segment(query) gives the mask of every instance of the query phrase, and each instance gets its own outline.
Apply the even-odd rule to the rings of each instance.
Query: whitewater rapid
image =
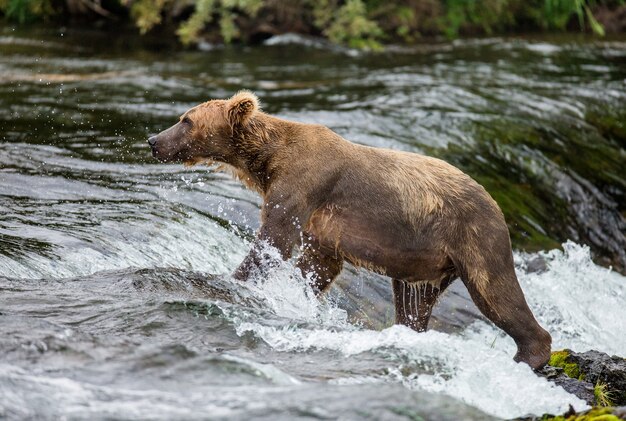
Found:
[[[332,383],[347,384],[398,382],[411,389],[447,394],[497,417],[511,418],[529,414],[562,413],[572,406],[578,411],[588,408],[585,402],[536,374],[526,365],[511,360],[517,349],[512,339],[490,323],[478,320],[459,334],[449,334],[432,330],[419,334],[406,327],[395,325],[380,331],[359,328],[347,322],[339,310],[327,302],[318,306],[311,293],[306,293],[304,280],[296,290],[290,285],[298,275],[287,276],[283,274],[265,283],[260,292],[278,315],[293,318],[294,322],[283,326],[267,325],[257,319],[238,320],[237,332],[241,335],[250,332],[261,338],[274,349],[286,352],[299,352],[329,350],[335,352],[338,358],[358,359],[360,354],[372,352],[384,355],[391,362],[385,375],[334,379]],[[626,280],[624,276],[592,263],[589,248],[571,242],[563,243],[563,251],[554,250],[533,255],[516,252],[517,274],[530,306],[540,323],[553,335],[553,350],[567,348],[581,352],[593,349],[611,354],[626,355],[626,305]],[[546,261],[545,271],[526,273],[527,261],[538,257]],[[404,366],[417,366],[424,372],[404,375]],[[304,328],[301,322],[313,322]]]
[[[449,395],[496,417],[509,418],[528,414],[563,413],[570,405],[579,411],[588,407],[582,400],[533,373],[529,367],[511,360],[516,349],[512,339],[488,322],[477,320],[459,333],[447,333],[431,330],[425,333],[417,333],[403,326],[393,326],[374,331],[348,318],[347,312],[336,303],[336,292],[319,302],[290,262],[275,270],[269,277],[244,286],[233,281],[230,288],[240,288],[265,303],[264,313],[212,299],[239,336],[252,335],[279,353],[300,354],[330,352],[333,358],[357,361],[370,352],[387,361],[387,366],[375,373],[338,376],[327,380],[329,385],[400,384],[409,389]],[[593,349],[617,355],[626,355],[626,337],[623,333],[626,316],[626,280],[624,276],[593,263],[588,247],[566,242],[562,249],[533,254],[515,253],[518,278],[532,310],[540,322],[553,336],[553,349],[569,348],[579,352]],[[192,213],[181,220],[174,220],[152,227],[148,225],[133,227],[132,221],[115,227],[105,226],[100,229],[117,230],[126,241],[113,241],[86,249],[70,247],[57,251],[61,256],[32,255],[18,260],[0,256],[0,270],[3,275],[19,279],[47,278],[56,279],[84,276],[102,271],[147,268],[177,267],[202,272],[229,273],[246,253],[250,243],[215,223]],[[546,263],[541,271],[527,271],[528,262],[538,258]],[[265,364],[266,369],[283,373],[280,368]],[[109,231],[96,236],[112,237]],[[287,373],[286,378],[301,381]]]

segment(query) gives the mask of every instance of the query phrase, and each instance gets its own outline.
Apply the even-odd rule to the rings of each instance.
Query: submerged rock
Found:
[[[609,356],[608,354],[593,350],[582,353],[577,353],[567,349],[560,351],[553,352],[549,364],[538,373],[561,386],[566,390],[584,400],[591,405],[604,406],[626,406],[626,359],[618,356]]]

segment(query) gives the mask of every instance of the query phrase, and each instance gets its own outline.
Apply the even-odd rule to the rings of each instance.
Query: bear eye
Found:
[[[185,117],[182,119],[182,123],[187,124],[191,126],[192,124],[192,122],[190,118],[189,117]]]

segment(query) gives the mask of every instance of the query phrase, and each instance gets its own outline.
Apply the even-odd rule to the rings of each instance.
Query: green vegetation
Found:
[[[620,421],[619,417],[613,414],[614,408],[607,408],[595,407],[582,413],[565,416],[555,416],[545,415],[538,420],[542,421]]]
[[[50,2],[50,0],[0,0],[0,13],[4,15],[7,19],[20,23],[24,23],[49,16],[54,12]]]
[[[195,9],[190,18],[181,24],[177,32],[180,39],[184,44],[188,44],[197,41],[199,35],[204,28],[215,20],[219,24],[220,33],[225,43],[229,43],[233,40],[240,37],[239,29],[235,22],[235,18],[240,15],[254,18],[263,4],[263,0],[196,0],[195,5]],[[157,0],[142,0],[148,2],[159,1]],[[151,29],[143,27],[142,30]]]
[[[314,7],[315,24],[318,28],[322,29],[324,34],[332,41],[339,44],[344,44],[354,48],[360,48],[379,49],[380,45],[379,40],[383,37],[384,33],[375,21],[368,19],[368,12],[365,3],[361,0],[346,0],[345,4],[341,5],[331,0],[319,0]]]
[[[552,352],[548,365],[561,368],[568,377],[579,380],[585,380],[585,373],[582,372],[578,364],[570,359],[570,350],[561,350]],[[599,380],[598,380],[594,387],[595,406],[596,405],[601,408],[604,407],[611,407],[614,405],[613,400],[613,395],[607,384]],[[610,420],[614,419],[610,417],[608,418],[581,418],[581,420],[593,419]],[[596,413],[595,416],[604,415],[608,414],[608,412]],[[572,418],[577,420],[580,418]],[[569,420],[571,418],[565,418]]]
[[[563,369],[564,373],[568,376],[572,378],[582,380],[584,376],[581,374],[579,366],[575,363],[569,362],[568,359],[570,354],[566,349],[561,351],[556,351],[552,353],[548,364],[554,367],[558,367]]]
[[[612,399],[612,395],[608,389],[607,383],[598,382],[594,387],[594,393],[595,401],[598,406],[605,407],[612,407],[613,405]]]
[[[334,43],[365,49],[380,49],[384,42],[414,42],[425,36],[442,35],[451,38],[466,34],[473,35],[537,30],[560,31],[578,29],[603,36],[604,28],[594,15],[598,10],[614,10],[624,5],[624,0],[396,0],[392,1],[374,0],[295,0],[291,2],[272,0],[0,0],[0,13],[8,20],[20,23],[51,17],[57,19],[80,16],[87,19],[104,18],[131,19],[142,34],[158,26],[173,22],[176,26],[176,33],[182,44],[194,44],[204,37],[225,42],[248,42],[277,33],[294,32],[324,36]]]
[[[598,22],[593,15],[591,8],[595,7],[599,2],[594,0],[546,0],[544,3],[544,15],[546,19],[545,24],[550,27],[558,29],[564,29],[568,23],[573,14],[577,17],[580,27],[584,29],[586,21],[595,34],[604,36],[604,28]]]

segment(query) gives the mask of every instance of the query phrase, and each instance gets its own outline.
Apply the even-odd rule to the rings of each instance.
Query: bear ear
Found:
[[[229,99],[227,105],[228,118],[232,127],[241,126],[245,125],[249,120],[259,109],[259,101],[255,94],[249,91],[244,90],[237,93]]]

